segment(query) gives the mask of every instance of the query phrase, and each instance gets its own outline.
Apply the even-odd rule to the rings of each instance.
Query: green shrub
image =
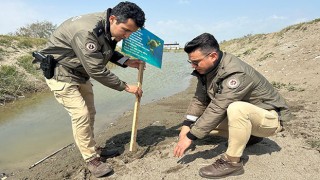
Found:
[[[11,86],[11,82],[15,81],[13,77],[15,77],[16,76],[18,72],[16,68],[13,66],[4,65],[0,66],[0,97],[5,94],[8,93],[10,94],[14,92]]]
[[[23,45],[24,44],[25,44],[30,47],[36,47],[43,46],[47,43],[47,39],[38,38],[34,38],[20,37],[18,41],[19,41],[19,43]]]
[[[0,66],[0,77],[1,79],[7,76],[12,76],[16,75],[17,71],[17,69],[13,66],[4,65]]]
[[[19,49],[20,48],[32,48],[33,47],[32,42],[29,41],[29,40],[23,39],[25,40],[20,40],[17,45]]]
[[[11,46],[11,41],[7,40],[9,39],[0,38],[0,45],[5,46]]]
[[[27,72],[33,75],[39,75],[39,71],[36,70],[32,63],[33,57],[30,55],[23,55],[25,56],[20,56],[17,61],[17,64],[25,69],[26,71]]]
[[[25,80],[25,75],[21,73],[19,73],[15,66],[3,65],[1,66],[0,67],[0,97],[1,97],[6,94],[9,95],[16,96],[23,95],[23,93],[34,88],[26,82],[28,81]]]
[[[314,20],[310,22],[315,23],[316,23],[320,21],[320,18],[316,18],[318,19],[314,19]]]

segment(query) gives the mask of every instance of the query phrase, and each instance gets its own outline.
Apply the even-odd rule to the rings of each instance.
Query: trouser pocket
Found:
[[[62,91],[65,87],[67,83],[58,81],[54,79],[46,79],[46,82],[49,87],[51,91]]]
[[[278,118],[278,116],[275,111],[270,111],[265,114],[263,119],[262,119],[261,123],[258,128],[258,130],[259,134],[263,137],[266,137],[274,135],[281,129],[280,126]]]

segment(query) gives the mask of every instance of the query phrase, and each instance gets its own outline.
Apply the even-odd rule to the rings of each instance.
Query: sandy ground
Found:
[[[285,125],[286,130],[273,137],[265,138],[262,142],[245,149],[243,157],[245,164],[245,173],[239,176],[226,178],[230,179],[319,179],[320,167],[320,138],[319,106],[320,94],[319,90],[320,50],[319,36],[320,22],[314,22],[290,29],[283,32],[269,34],[261,36],[253,36],[246,39],[232,42],[224,50],[235,54],[244,59],[268,78],[272,82],[278,83],[281,94],[286,98],[294,116],[292,120]],[[132,112],[127,112],[114,123],[107,126],[104,131],[97,134],[96,139],[99,145],[120,150],[121,155],[107,160],[114,168],[114,173],[101,179],[169,179],[184,179],[188,180],[203,179],[197,174],[200,168],[211,163],[222,153],[226,150],[226,139],[217,137],[207,137],[201,140],[194,141],[193,145],[182,158],[173,158],[173,149],[178,140],[179,129],[184,118],[185,111],[194,92],[195,81],[194,79],[188,89],[171,97],[167,98],[142,106],[140,111],[138,137],[137,135],[138,151],[133,153],[128,151],[131,132]],[[70,146],[62,151],[31,169],[8,172],[9,179],[77,179],[82,180],[95,179],[87,169],[76,147]]]
[[[132,116],[132,112],[128,112],[115,123],[111,125],[97,136],[97,142],[102,146],[113,148],[117,148],[121,151],[121,155],[107,160],[114,168],[114,174],[100,179],[171,179],[202,179],[198,174],[198,170],[203,166],[210,164],[222,153],[226,150],[226,139],[217,137],[207,137],[204,139],[195,141],[184,157],[180,158],[173,157],[173,149],[178,139],[179,129],[189,100],[193,94],[194,82],[189,89],[173,96],[147,105],[141,106],[138,135],[137,139],[138,147],[138,151],[133,153],[128,151],[130,141]],[[266,138],[260,143],[250,147],[246,148],[243,158],[245,159],[245,172],[243,175],[227,178],[230,179],[317,179],[320,171],[320,156],[319,151],[309,146],[304,139],[294,136],[289,131],[286,131],[274,137]],[[49,159],[29,170],[23,170],[10,177],[11,179],[95,179],[85,167],[79,152],[76,147],[71,146]]]

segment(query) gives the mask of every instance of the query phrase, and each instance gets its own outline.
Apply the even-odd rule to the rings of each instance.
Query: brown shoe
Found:
[[[235,163],[228,161],[222,156],[221,158],[216,160],[213,164],[202,168],[199,171],[199,175],[202,177],[212,179],[216,179],[225,177],[230,176],[239,175],[244,173],[243,165],[242,162],[236,163]]]
[[[113,171],[112,167],[108,165],[108,164],[101,161],[100,157],[97,157],[93,159],[88,162],[87,161],[87,166],[89,170],[94,176],[98,178],[108,174],[109,173]]]

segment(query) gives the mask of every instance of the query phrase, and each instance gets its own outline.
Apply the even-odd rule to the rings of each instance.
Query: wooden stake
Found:
[[[140,102],[141,98],[136,97],[136,102],[135,102],[133,118],[132,129],[131,136],[130,147],[129,151],[136,151],[137,147],[136,146],[137,128],[140,105]],[[142,88],[143,75],[144,67],[144,65],[146,64],[142,63],[139,65],[138,82],[138,87]]]
[[[73,143],[70,144],[65,146],[59,149],[47,156],[35,163],[28,168],[30,169],[34,167],[42,162],[56,154],[69,146],[71,146]]]

